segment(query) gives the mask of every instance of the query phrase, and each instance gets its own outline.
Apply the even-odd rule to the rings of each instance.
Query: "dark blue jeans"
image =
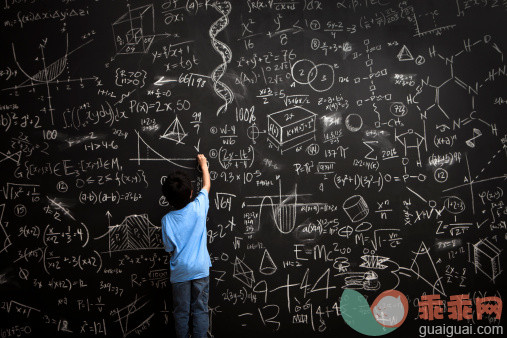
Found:
[[[206,338],[209,325],[208,308],[209,282],[209,276],[203,278],[177,283],[172,283],[173,303],[173,313],[175,321],[176,335],[179,338],[189,338],[189,318],[191,312],[192,318],[193,338]]]

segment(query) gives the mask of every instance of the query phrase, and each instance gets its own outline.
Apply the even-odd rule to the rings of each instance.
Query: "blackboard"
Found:
[[[0,337],[49,336],[167,337],[173,335],[168,260],[161,243],[160,218],[171,210],[160,189],[169,172],[183,169],[193,177],[194,192],[203,185],[195,160],[197,152],[207,156],[212,182],[208,220],[208,246],[212,262],[209,307],[211,337],[319,336],[360,335],[346,324],[341,298],[344,290],[356,290],[371,304],[384,290],[397,290],[408,298],[406,321],[390,336],[418,336],[422,326],[487,326],[490,330],[503,324],[493,312],[480,317],[477,297],[497,297],[493,304],[505,296],[504,250],[506,241],[506,65],[506,0],[407,1],[387,0],[209,1],[84,1],[3,0],[1,5],[0,118],[1,147],[0,242]],[[444,307],[444,318],[431,321],[420,317],[419,304],[425,295],[438,295]],[[454,295],[468,295],[473,319],[456,320],[448,316]]]

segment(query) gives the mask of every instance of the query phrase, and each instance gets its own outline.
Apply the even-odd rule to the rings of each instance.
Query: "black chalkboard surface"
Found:
[[[368,325],[378,336],[409,337],[471,330],[475,333],[501,334],[503,322],[499,313],[505,293],[506,192],[506,20],[506,0],[406,1],[391,0],[203,1],[83,1],[4,0],[1,7],[0,116],[1,147],[0,152],[0,336],[160,337],[174,336],[168,256],[161,243],[160,218],[171,209],[160,190],[166,176],[177,169],[192,175],[195,192],[202,186],[195,155],[202,152],[208,159],[212,182],[208,220],[208,246],[212,262],[209,307],[211,337],[312,337],[363,336]]]

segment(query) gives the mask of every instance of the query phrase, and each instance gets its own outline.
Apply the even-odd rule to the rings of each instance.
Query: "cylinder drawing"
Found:
[[[357,222],[362,220],[368,215],[369,211],[368,205],[361,195],[355,195],[350,197],[344,202],[342,206],[345,211],[352,222]]]

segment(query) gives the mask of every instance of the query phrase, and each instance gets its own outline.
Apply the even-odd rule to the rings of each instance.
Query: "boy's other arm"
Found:
[[[207,164],[207,160],[203,154],[200,154],[196,157],[198,158],[198,162],[201,168],[202,172],[203,186],[202,188],[207,190],[208,194],[210,190],[210,185],[211,185],[209,172]]]
[[[164,246],[165,251],[171,254],[171,256],[174,250],[174,246],[167,233],[167,231],[166,227],[168,227],[168,226],[163,218],[162,221],[162,238]]]

